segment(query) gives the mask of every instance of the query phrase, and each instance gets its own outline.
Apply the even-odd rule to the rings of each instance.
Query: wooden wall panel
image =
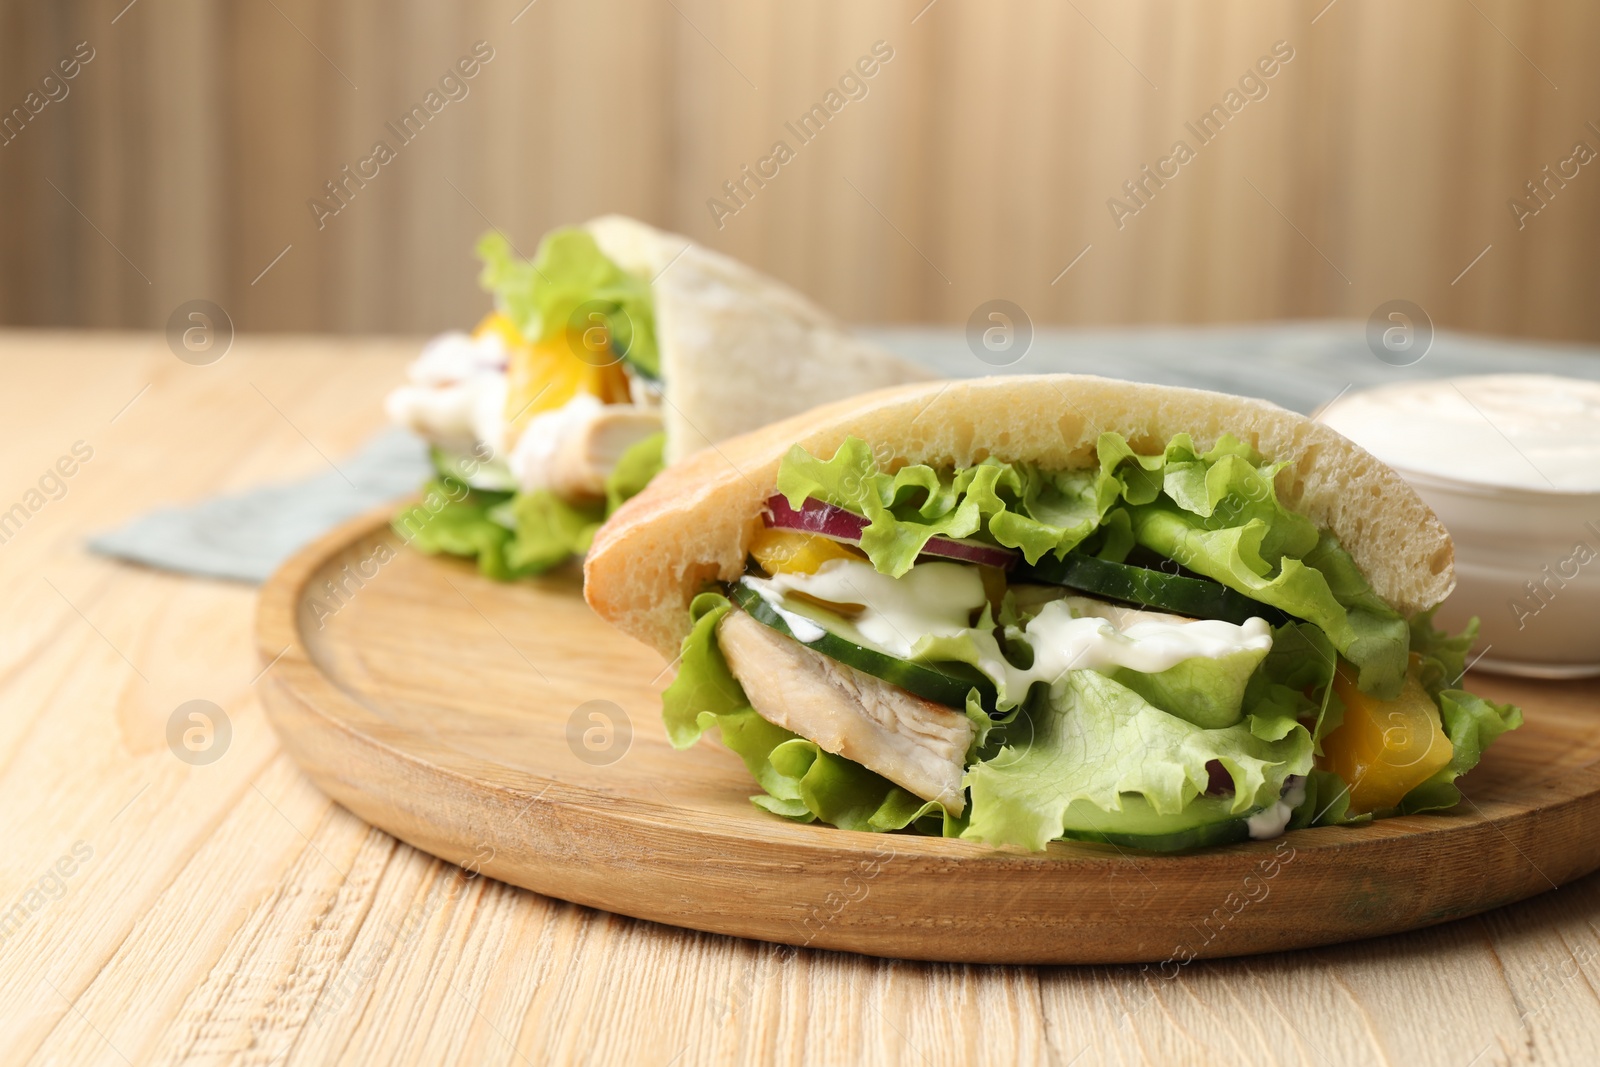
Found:
[[[483,308],[470,246],[492,222],[529,253],[545,229],[605,211],[630,212],[753,262],[855,321],[964,321],[980,301],[1005,296],[1043,323],[1215,322],[1296,317],[1361,317],[1393,296],[1417,300],[1445,327],[1600,341],[1600,163],[1584,167],[1520,231],[1505,202],[1583,139],[1600,152],[1600,8],[1583,0],[1414,0],[1160,2],[923,0],[787,4],[708,0],[469,0],[456,4],[367,0],[104,0],[47,4],[0,2],[0,107],[8,111],[81,39],[97,51],[64,100],[51,104],[0,152],[0,322],[37,325],[158,326],[183,299],[214,298],[246,329],[417,332],[471,322]],[[378,140],[479,39],[495,50],[463,100],[453,102],[320,229],[306,204]],[[1106,203],[1157,159],[1279,39],[1296,57],[1120,229]],[[881,39],[895,56],[810,144],[787,130]],[[706,202],[784,139],[796,158],[719,228]]]

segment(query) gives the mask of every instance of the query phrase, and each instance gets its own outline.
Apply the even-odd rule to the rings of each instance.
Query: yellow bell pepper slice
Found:
[[[491,334],[498,334],[507,350],[514,350],[526,344],[526,340],[510,318],[502,313],[495,311],[486,315],[472,331],[472,338],[478,339]]]
[[[1324,737],[1321,764],[1339,775],[1349,785],[1351,813],[1362,813],[1394,808],[1409,791],[1449,764],[1454,750],[1442,728],[1439,710],[1417,677],[1417,661],[1415,656],[1397,699],[1381,701],[1359,690],[1353,668],[1341,661],[1333,685],[1346,710],[1341,725]]]
[[[749,553],[769,576],[784,573],[813,574],[825,563],[834,559],[865,559],[861,553],[841,543],[819,535],[775,528],[762,528],[751,542]]]
[[[599,365],[578,357],[583,336],[573,331],[564,331],[536,342],[523,341],[510,349],[508,368],[508,386],[505,416],[512,433],[519,433],[536,415],[563,407],[579,394],[588,394],[607,404],[630,402],[629,380],[620,362]]]

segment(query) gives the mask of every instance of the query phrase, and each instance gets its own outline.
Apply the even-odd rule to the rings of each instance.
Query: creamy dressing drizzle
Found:
[[[829,560],[813,574],[781,573],[770,579],[745,579],[773,608],[780,608],[783,592],[799,592],[830,604],[859,607],[861,611],[850,620],[859,632],[881,649],[900,658],[911,658],[917,641],[924,636],[958,636],[969,631],[972,614],[988,601],[978,570],[961,563],[934,562],[915,565],[899,579],[879,573],[869,562],[856,560]]]
[[[1122,667],[1143,673],[1159,673],[1192,658],[1221,658],[1243,651],[1267,652],[1271,647],[1271,630],[1265,619],[1253,618],[1240,625],[1214,620],[1195,620],[1115,605],[1088,597],[1068,596],[1051,602],[1012,636],[1024,637],[1035,651],[1032,667],[1020,668],[1007,661],[992,633],[971,629],[968,621],[988,600],[977,568],[965,564],[936,562],[915,565],[899,579],[878,573],[868,561],[831,559],[814,574],[779,574],[770,579],[744,579],[775,609],[781,611],[784,592],[798,592],[827,603],[860,608],[849,620],[862,635],[892,655],[911,659],[923,638],[971,636],[981,655],[978,667],[1007,692],[1020,697],[1037,680],[1053,684],[1072,669],[1106,672]]]
[[[1070,669],[1088,669],[1103,672],[1122,668],[1153,675],[1193,658],[1219,659],[1243,651],[1267,652],[1271,646],[1270,627],[1263,618],[1252,618],[1239,625],[1216,620],[1190,620],[1127,608],[1105,611],[1112,606],[1086,597],[1071,596],[1049,603],[1020,631],[1034,649],[1034,665],[1026,670],[1007,666],[1008,684],[1023,687],[1035,681],[1053,682]]]
[[[1293,812],[1306,798],[1306,786],[1304,777],[1294,776],[1286,781],[1286,787],[1280,798],[1271,805],[1245,819],[1251,840],[1264,840],[1278,837],[1284,833]]]
[[[810,619],[779,607],[769,601],[769,606],[788,627],[792,636],[801,643],[809,644],[821,639],[827,633],[822,627]]]

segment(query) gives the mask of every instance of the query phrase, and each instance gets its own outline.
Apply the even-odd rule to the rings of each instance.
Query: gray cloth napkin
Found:
[[[1038,331],[1017,361],[1001,367],[977,358],[962,330],[947,328],[879,328],[859,331],[865,336],[949,378],[999,373],[1073,372],[1218,390],[1266,399],[1307,414],[1344,392],[1402,380],[1503,372],[1546,373],[1600,380],[1600,349],[1439,333],[1424,357],[1409,366],[1393,366],[1377,358],[1367,344],[1364,324],[1343,322],[1219,327]],[[344,520],[416,489],[429,473],[425,446],[415,435],[392,430],[376,438],[332,471],[302,481],[154,512],[91,540],[88,547],[103,554],[183,573],[260,582],[297,549]]]
[[[416,490],[431,472],[425,442],[407,430],[390,430],[369,441],[354,455],[338,462],[338,468],[302,481],[268,486],[241,494],[211,498],[192,505],[156,510],[90,540],[87,547],[100,554],[177,572],[256,583],[263,582],[289,555],[343,521]]]

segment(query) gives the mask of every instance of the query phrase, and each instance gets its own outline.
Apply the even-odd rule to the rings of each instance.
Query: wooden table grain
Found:
[[[1593,1062],[1600,1037],[1600,876],[1589,877],[1520,905],[1412,934],[1308,952],[1159,967],[1028,968],[912,964],[747,942],[610,916],[472,876],[369,827],[317,792],[282,753],[261,712],[251,637],[253,588],[159,573],[87,555],[84,537],[153,507],[320,472],[380,426],[379,399],[416,345],[406,340],[241,337],[219,363],[194,367],[175,358],[160,335],[0,332],[0,517],[0,605],[0,1062],[41,1064],[590,1063],[1093,1064],[1541,1064]],[[221,706],[232,732],[221,758],[199,766],[176,757],[167,737],[175,710],[192,699]]]

